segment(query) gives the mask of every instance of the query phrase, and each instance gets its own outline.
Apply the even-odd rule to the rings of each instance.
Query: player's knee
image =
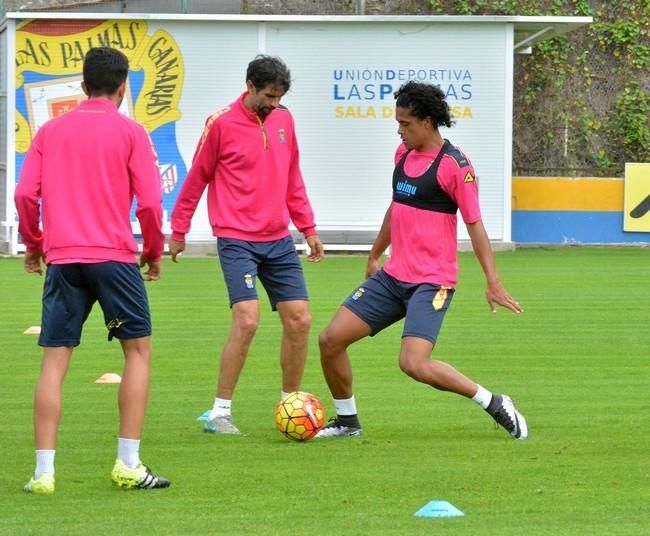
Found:
[[[259,324],[259,318],[255,316],[251,315],[246,315],[238,318],[236,322],[233,326],[233,331],[240,336],[244,338],[251,339],[255,334],[258,328]]]
[[[346,341],[336,336],[336,332],[327,328],[319,334],[318,342],[321,356],[321,360],[324,360],[335,357],[346,351],[348,344]]]
[[[150,362],[152,353],[151,337],[140,337],[142,338],[128,339],[121,339],[120,342],[126,359],[130,358],[137,359],[142,362]]]
[[[334,339],[333,339],[329,330],[325,329],[319,334],[318,341],[320,352],[322,357],[324,358],[335,353],[336,348]]]
[[[401,371],[410,377],[418,381],[422,381],[424,369],[427,363],[421,359],[411,355],[402,355],[400,357],[399,364]]]
[[[287,320],[288,328],[291,332],[296,333],[304,334],[308,333],[311,327],[312,323],[312,316],[310,312],[306,310],[293,315]]]
[[[414,377],[414,368],[412,363],[406,360],[402,359],[400,359],[399,365],[401,371],[410,377]]]

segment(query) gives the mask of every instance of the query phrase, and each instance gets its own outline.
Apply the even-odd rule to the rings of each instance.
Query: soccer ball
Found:
[[[320,400],[312,394],[306,392],[297,391],[288,394],[276,407],[275,416],[276,426],[281,433],[291,440],[304,442],[312,438],[320,431],[324,424],[325,420],[325,412],[322,404]]]

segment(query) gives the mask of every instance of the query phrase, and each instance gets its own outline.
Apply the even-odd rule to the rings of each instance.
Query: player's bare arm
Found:
[[[145,281],[154,281],[160,279],[161,275],[161,261],[154,262],[149,260],[145,257],[141,255],[140,262],[140,267],[148,267],[145,271],[142,276]]]
[[[27,273],[37,273],[42,276],[43,271],[41,261],[43,259],[43,255],[41,251],[31,251],[33,252],[26,251],[24,258],[24,268]]]
[[[496,312],[497,304],[518,314],[523,312],[523,308],[520,305],[507,291],[500,280],[495,266],[493,254],[486,231],[481,220],[470,224],[466,225],[472,244],[473,250],[481,265],[487,280],[486,299],[490,307],[492,312]]]
[[[380,229],[369,254],[366,269],[366,277],[369,277],[375,274],[380,268],[380,258],[389,246],[391,242],[390,222],[391,206],[390,204],[386,212]]]
[[[321,240],[318,235],[311,235],[305,239],[310,249],[310,253],[307,258],[308,261],[313,262],[320,262],[324,257],[324,247]]]
[[[180,255],[185,249],[185,241],[178,241],[170,238],[169,243],[169,251],[173,262],[178,263],[177,256]]]

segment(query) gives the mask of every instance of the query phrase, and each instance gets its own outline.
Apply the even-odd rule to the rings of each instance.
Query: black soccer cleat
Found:
[[[504,428],[510,434],[513,439],[518,439],[523,440],[527,438],[528,434],[527,422],[523,415],[518,412],[511,398],[506,395],[493,395],[492,399],[486,411],[492,416],[496,423]]]
[[[339,437],[348,436],[359,436],[363,432],[359,421],[356,415],[352,416],[337,416],[329,420],[328,424],[323,427],[314,437],[319,438]]]

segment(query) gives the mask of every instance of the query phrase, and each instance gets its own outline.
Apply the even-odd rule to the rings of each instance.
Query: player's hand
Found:
[[[486,293],[486,298],[492,312],[496,314],[497,304],[505,308],[509,309],[515,313],[519,314],[523,312],[523,309],[515,299],[511,297],[498,278],[497,280],[488,282]]]
[[[306,241],[310,249],[310,252],[307,258],[308,262],[320,262],[324,257],[324,247],[318,235],[312,235],[308,237],[307,236]]]
[[[370,277],[379,271],[381,267],[380,264],[379,259],[369,257],[367,263],[366,272],[365,277],[368,278]]]
[[[143,256],[141,256],[140,261],[140,267],[147,267],[146,271],[144,272],[142,276],[145,281],[155,281],[160,279],[161,275],[161,261],[155,261],[157,262],[150,261]]]
[[[178,241],[170,238],[169,243],[169,252],[171,256],[173,262],[178,263],[177,257],[185,250],[185,242]]]
[[[33,251],[31,252],[27,251],[24,256],[24,268],[27,273],[38,273],[39,275],[43,275],[43,271],[41,262],[43,255],[41,251]]]

